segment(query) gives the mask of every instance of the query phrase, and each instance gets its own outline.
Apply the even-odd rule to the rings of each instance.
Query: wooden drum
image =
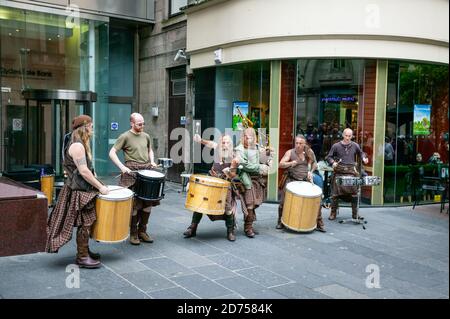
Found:
[[[55,176],[53,175],[44,175],[40,177],[41,186],[41,190],[45,195],[47,198],[48,202],[48,206],[52,206],[53,204],[54,183]]]
[[[218,178],[204,175],[196,175],[194,174],[190,176],[189,183],[185,205],[186,208],[194,212],[212,215],[220,215],[224,214],[227,194],[231,182]]]
[[[309,182],[295,181],[287,184],[283,209],[282,218],[281,220],[284,226],[289,229],[300,232],[307,232],[312,231],[316,228],[317,218],[321,202],[322,191],[320,187]]]
[[[107,195],[98,195],[96,202],[96,210],[97,218],[92,229],[92,237],[95,241],[110,243],[120,242],[126,240],[129,235],[130,221],[133,202],[133,197],[134,193],[129,189],[110,185],[108,187],[111,192]]]

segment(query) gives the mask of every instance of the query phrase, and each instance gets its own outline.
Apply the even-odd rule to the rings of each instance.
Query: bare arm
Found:
[[[122,163],[121,162],[116,153],[117,153],[117,150],[113,147],[112,147],[109,153],[109,156],[110,158],[116,166],[120,169],[122,173],[129,173],[132,171],[128,168]]]
[[[102,194],[108,194],[108,188],[104,185],[96,178],[88,167],[86,158],[85,154],[85,150],[84,146],[80,143],[73,143],[69,149],[69,153],[73,159],[76,166],[81,176],[90,184],[94,187],[98,189]]]
[[[204,145],[209,148],[214,149],[219,145],[216,142],[208,140],[205,140],[200,137],[200,135],[196,134],[194,136],[194,141],[198,143],[200,143]]]
[[[154,153],[151,147],[149,147],[149,156],[150,162],[152,166],[156,167],[157,165],[154,161]]]
[[[289,161],[291,156],[291,150],[288,150],[285,154],[281,160],[279,164],[279,167],[283,169],[295,166],[297,163],[297,161]]]

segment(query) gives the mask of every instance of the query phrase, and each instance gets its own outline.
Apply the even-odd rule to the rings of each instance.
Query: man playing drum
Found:
[[[287,151],[280,162],[279,167],[283,169],[287,169],[287,177],[282,186],[278,218],[277,229],[282,229],[283,225],[281,221],[283,210],[284,201],[286,189],[286,185],[290,182],[295,181],[312,181],[321,188],[324,186],[320,176],[313,173],[317,168],[317,165],[315,155],[311,148],[307,145],[305,136],[299,135],[295,137],[295,148]],[[317,217],[317,224],[316,229],[322,232],[326,232],[323,221],[321,211],[321,207],[320,205]]]
[[[228,178],[223,169],[232,168],[228,175],[231,179],[234,175],[233,172],[236,168],[238,164],[237,160],[232,158],[234,154],[232,141],[230,135],[223,135],[220,139],[219,144],[212,141],[203,140],[197,133],[194,137],[194,141],[201,143],[210,148],[214,149],[214,162],[209,172],[209,175],[215,177],[224,179]],[[220,220],[224,220],[227,228],[227,239],[230,241],[235,241],[235,228],[236,224],[235,220],[236,212],[236,200],[237,192],[232,188],[228,190],[225,206],[225,213],[222,215],[208,215],[211,221]],[[196,236],[197,227],[203,216],[203,214],[194,211],[191,224],[183,234],[185,238],[188,238]]]
[[[353,132],[350,128],[346,128],[343,132],[343,140],[333,144],[326,158],[327,162],[333,167],[334,171],[331,183],[332,187],[331,210],[328,220],[335,220],[336,218],[338,206],[338,201],[339,197],[344,196],[351,197],[352,215],[353,220],[358,218],[357,206],[358,204],[358,186],[348,186],[338,185],[336,182],[338,177],[347,176],[359,177],[356,167],[356,155],[360,156],[365,165],[368,163],[368,159],[365,153],[363,153],[359,145],[351,140],[353,136]]]
[[[138,113],[133,113],[130,117],[130,121],[131,129],[120,135],[108,154],[113,163],[122,171],[120,183],[118,185],[132,189],[136,181],[136,177],[134,171],[150,169],[157,166],[154,160],[154,154],[152,148],[150,136],[144,130],[144,119],[142,115]],[[136,198],[134,200],[133,209],[130,226],[130,243],[134,245],[139,245],[141,241],[149,243],[153,242],[152,238],[146,231],[149,218],[151,211],[151,207],[159,205],[161,201],[149,201]],[[119,159],[116,153],[121,150],[124,152],[125,166]]]
[[[270,154],[267,156],[266,149],[258,147],[256,143],[256,131],[252,128],[248,128],[243,131],[241,138],[241,144],[235,148],[236,156],[239,162],[239,171],[238,169],[239,178],[243,186],[241,193],[241,197],[243,201],[242,209],[244,216],[244,231],[247,237],[254,238],[255,234],[253,227],[253,223],[256,219],[256,208],[261,205],[265,198],[267,181],[266,177],[271,167],[274,153],[270,148]]]

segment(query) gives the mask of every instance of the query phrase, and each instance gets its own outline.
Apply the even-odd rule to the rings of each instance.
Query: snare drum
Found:
[[[124,241],[128,238],[130,225],[130,221],[133,202],[133,193],[130,189],[109,185],[108,187],[110,191],[108,195],[98,195],[96,202],[96,210],[97,218],[92,229],[92,238],[97,241],[101,242],[112,243]]]
[[[336,183],[337,185],[350,187],[351,186],[357,186],[361,184],[361,180],[359,177],[349,176],[337,176],[336,179]]]
[[[173,166],[173,160],[169,158],[159,158],[158,160],[158,164],[162,166],[164,168],[169,168]]]
[[[165,175],[159,172],[152,170],[139,170],[137,173],[136,182],[134,185],[134,191],[137,197],[143,200],[155,201],[160,200],[165,197],[164,196]]]
[[[381,178],[377,176],[366,176],[362,178],[362,185],[365,186],[373,186],[380,185],[381,181]]]
[[[191,175],[189,181],[189,187],[187,194],[185,205],[186,208],[194,212],[212,215],[220,215],[224,214],[227,195],[230,186],[230,182],[219,178],[203,175]]]
[[[291,182],[286,185],[286,190],[282,216],[281,220],[284,226],[289,229],[300,232],[307,232],[312,231],[316,228],[319,209],[320,209],[322,192],[321,188],[309,182],[295,181],[296,182]]]
[[[53,175],[44,175],[40,177],[41,186],[41,190],[45,195],[47,198],[48,202],[48,206],[52,206],[53,202],[54,186],[54,180],[55,176]]]

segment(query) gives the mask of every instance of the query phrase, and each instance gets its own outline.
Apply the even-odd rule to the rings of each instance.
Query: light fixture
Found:
[[[179,49],[176,54],[174,58],[175,63],[176,62],[180,60],[181,59],[187,59],[187,57],[184,49]]]
[[[159,111],[158,106],[152,106],[152,116],[154,117],[158,117],[159,113],[158,115]]]

